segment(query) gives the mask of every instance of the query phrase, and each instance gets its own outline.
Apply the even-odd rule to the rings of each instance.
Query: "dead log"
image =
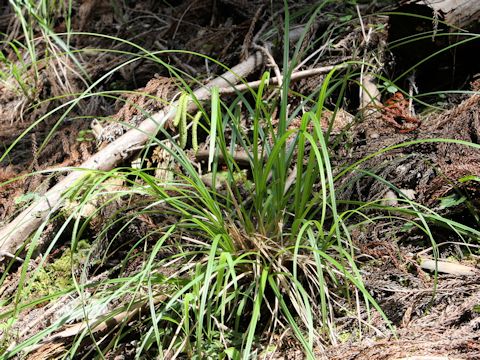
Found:
[[[475,31],[479,27],[480,9],[480,2],[477,0],[424,0],[420,1],[410,0],[402,2],[404,6],[414,4],[427,7],[434,11],[432,15],[440,16],[443,21],[450,25],[464,29]]]
[[[392,57],[390,61],[391,67],[387,72],[391,74],[392,79],[397,79],[397,85],[403,88],[408,87],[408,82],[414,77],[420,92],[427,92],[443,90],[465,88],[472,79],[474,75],[480,71],[480,62],[472,55],[480,52],[480,39],[475,35],[480,29],[480,0],[409,0],[400,2],[400,6],[389,16],[388,42]]]

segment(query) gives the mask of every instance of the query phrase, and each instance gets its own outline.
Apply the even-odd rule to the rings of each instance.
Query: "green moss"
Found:
[[[72,267],[75,268],[88,254],[91,245],[86,240],[81,240],[77,245],[76,251],[72,254],[72,250],[68,248],[63,252],[62,256],[51,263],[47,264],[42,268],[37,271],[34,279],[27,291],[26,297],[35,298],[39,298],[46,297],[53,294],[64,291],[72,287],[73,283],[71,271]]]
[[[343,332],[339,334],[338,335],[338,339],[341,343],[345,343],[349,341],[352,337],[354,335],[350,332]]]

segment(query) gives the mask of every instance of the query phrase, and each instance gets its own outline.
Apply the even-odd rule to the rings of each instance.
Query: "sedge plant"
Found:
[[[239,359],[267,356],[277,337],[284,333],[297,339],[308,359],[316,359],[316,351],[325,344],[339,341],[335,325],[335,310],[354,317],[366,309],[366,317],[358,316],[358,332],[374,327],[369,321],[371,312],[379,313],[389,327],[388,319],[364,285],[351,238],[351,229],[385,218],[371,216],[372,209],[393,213],[410,225],[422,229],[436,246],[429,223],[442,224],[465,238],[479,236],[478,231],[444,218],[403,196],[406,207],[396,208],[383,205],[380,201],[365,203],[337,199],[339,181],[372,157],[413,142],[383,149],[334,174],[331,163],[331,145],[320,120],[330,98],[351,79],[335,69],[326,76],[319,90],[305,98],[299,108],[289,109],[290,79],[303,40],[298,41],[291,58],[288,37],[289,12],[286,7],[282,87],[277,94],[267,96],[268,73],[264,73],[259,89],[239,94],[229,103],[222,101],[219,89],[212,88],[210,104],[199,107],[199,112],[192,116],[186,113],[188,95],[193,93],[185,82],[177,121],[183,129],[188,122],[206,133],[209,154],[207,164],[201,171],[193,165],[184,148],[189,142],[184,136],[178,141],[165,130],[148,144],[166,150],[178,167],[165,169],[173,175],[167,180],[156,179],[153,168],[117,168],[107,172],[86,171],[85,177],[63,196],[76,206],[69,212],[51,216],[63,219],[63,224],[46,250],[40,268],[69,226],[71,248],[74,253],[83,239],[93,236],[95,244],[85,260],[71,263],[72,282],[68,287],[38,299],[24,301],[22,295],[33,286],[36,275],[23,266],[18,292],[9,302],[16,305],[0,314],[0,319],[17,318],[23,310],[43,302],[70,296],[78,298],[81,304],[29,339],[3,350],[6,358],[28,351],[66,323],[82,318],[85,322],[62,355],[101,358],[124,342],[134,339],[136,359],[153,356],[160,358]],[[103,278],[88,280],[91,268],[104,268],[116,257],[120,258]],[[136,236],[127,233],[131,225],[139,222],[149,224],[148,231]],[[41,228],[31,240],[25,261],[30,260],[41,233]],[[105,220],[94,236],[88,230],[97,217]],[[236,158],[238,148],[246,153],[247,165]],[[122,188],[106,186],[108,179],[120,180]],[[289,128],[296,116],[301,119],[299,128]],[[334,106],[334,114],[342,104],[339,99]],[[364,170],[362,175],[376,177],[373,173]],[[113,203],[114,211],[104,218]],[[172,74],[180,77],[180,73],[170,68]],[[385,183],[400,194],[400,189]]]

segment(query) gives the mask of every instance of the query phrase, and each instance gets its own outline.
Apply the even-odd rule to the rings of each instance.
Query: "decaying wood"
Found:
[[[480,15],[480,1],[476,0],[425,0],[421,1],[409,1],[404,3],[411,4],[424,5],[431,8],[434,12],[434,16],[442,16],[445,22],[450,25],[456,26],[461,28],[478,27],[478,22]]]
[[[392,78],[396,80],[396,86],[406,89],[411,86],[420,93],[464,88],[466,84],[473,80],[473,75],[479,72],[478,61],[475,56],[480,46],[480,39],[475,35],[480,29],[480,0],[410,0],[402,2],[400,6],[389,18],[388,42],[391,46],[390,49],[395,65],[390,68]]]
[[[73,338],[80,335],[86,331],[91,331],[92,334],[102,334],[106,333],[119,325],[126,323],[139,314],[147,311],[152,302],[148,301],[142,301],[134,304],[127,310],[121,312],[110,318],[105,319],[99,318],[92,320],[88,323],[85,321],[70,325],[65,326],[64,330],[50,335],[41,342],[26,349],[25,352],[30,353],[30,358],[41,359],[49,359],[63,353],[67,343]],[[165,300],[166,295],[159,295],[153,298],[153,304],[155,305]],[[91,340],[88,336],[84,339]]]
[[[81,181],[86,171],[93,170],[107,171],[118,165],[128,156],[129,150],[133,148],[137,149],[147,143],[168,121],[173,121],[176,111],[179,102],[173,102],[170,106],[161,111],[154,114],[149,118],[140,123],[138,127],[130,130],[91,157],[79,167],[81,169],[72,172],[38,199],[3,228],[0,231],[0,261],[2,261],[8,253],[15,254],[33,232],[37,230],[45,220],[62,206],[63,200],[62,195],[76,182]],[[243,78],[264,64],[264,56],[261,51],[257,51],[245,60],[214,80],[194,91],[193,95],[199,102],[209,99],[212,88],[217,87],[221,89],[229,88],[239,82]],[[290,40],[295,41],[299,39],[304,31],[304,27],[297,27],[290,32]],[[190,101],[188,111],[192,111],[196,109],[195,101]]]

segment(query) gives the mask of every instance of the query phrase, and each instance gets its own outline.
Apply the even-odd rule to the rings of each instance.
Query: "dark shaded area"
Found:
[[[467,35],[460,35],[458,30],[449,27],[440,21],[435,21],[432,9],[426,6],[413,4],[404,6],[396,10],[399,14],[390,15],[388,43],[393,58],[388,67],[389,77],[398,80],[397,84],[403,88],[408,88],[407,77],[414,75],[420,93],[445,90],[452,90],[467,89],[469,83],[480,70],[480,63],[474,54],[480,53],[480,39]],[[469,29],[474,31],[479,29]]]

